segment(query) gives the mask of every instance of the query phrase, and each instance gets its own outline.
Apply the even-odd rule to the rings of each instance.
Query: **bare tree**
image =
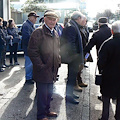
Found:
[[[37,13],[37,11],[42,12],[43,12],[48,8],[44,5],[39,5],[40,1],[41,3],[45,1],[43,0],[27,0],[24,5],[23,5],[21,10],[24,12],[36,11]]]
[[[101,13],[97,13],[96,18],[97,19],[100,17],[107,17],[108,19],[108,23],[109,21],[109,20],[113,18],[114,14],[110,11],[112,10],[106,9],[105,11]]]

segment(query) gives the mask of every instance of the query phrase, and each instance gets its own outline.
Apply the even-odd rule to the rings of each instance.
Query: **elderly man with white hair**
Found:
[[[84,64],[83,49],[81,33],[80,32],[79,27],[82,22],[82,20],[83,14],[81,12],[77,11],[76,11],[72,13],[71,20],[68,22],[63,30],[63,33],[61,37],[61,54],[62,52],[67,55],[65,55],[68,66],[68,79],[66,87],[66,102],[69,102],[73,104],[80,104],[78,103],[80,102],[75,99],[80,98],[74,94],[73,93],[73,89],[76,84],[76,77],[79,70],[83,68]],[[65,59],[63,61],[63,56],[61,56],[62,59],[62,63]],[[62,47],[62,42],[65,42],[65,45],[64,43]],[[79,67],[80,64],[80,69]]]
[[[99,70],[102,75],[102,83],[100,87],[101,88],[100,92],[101,90],[103,105],[102,116],[103,117],[98,120],[108,120],[109,118],[109,112],[110,100],[111,98],[115,98],[117,100],[116,105],[115,118],[116,120],[120,120],[120,74],[119,76],[120,72],[120,21],[117,21],[112,24],[112,31],[113,37],[103,43],[100,49],[98,57],[98,66]]]

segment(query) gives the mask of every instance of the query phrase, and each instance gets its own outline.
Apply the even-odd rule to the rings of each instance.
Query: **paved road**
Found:
[[[67,65],[63,64],[59,70],[59,81],[57,81],[54,85],[54,89],[53,100],[51,103],[51,110],[54,111],[58,113],[58,117],[55,119],[49,119],[52,120],[97,120],[101,113],[102,106],[102,102],[97,99],[97,97],[100,93],[99,92],[99,87],[94,84],[94,73],[96,62],[96,52],[94,48],[93,47],[92,54],[94,58],[94,62],[92,63],[88,63],[86,64],[90,67],[88,68],[84,68],[82,75],[83,81],[89,84],[87,88],[83,88],[83,92],[74,92],[80,96],[79,101],[80,101],[79,105],[66,104],[65,101],[65,89],[66,85],[67,69]],[[36,88],[34,83],[34,85],[30,85],[24,84],[25,80],[24,73],[24,60],[23,55],[19,55],[19,58],[20,66],[10,67],[12,68],[7,68],[4,73],[0,73],[0,120],[36,120],[36,99],[35,94]],[[111,107],[110,120],[114,120],[113,116],[115,105],[116,104],[111,102]],[[7,61],[8,63],[8,58]]]

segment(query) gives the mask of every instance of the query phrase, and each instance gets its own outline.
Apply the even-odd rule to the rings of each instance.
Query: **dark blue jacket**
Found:
[[[63,28],[63,32],[61,38],[61,56],[63,59],[62,53],[66,53],[66,56],[68,56],[67,59],[69,59],[72,63],[74,60],[78,59],[79,63],[84,63],[83,56],[83,51],[82,47],[83,47],[82,43],[82,39],[81,34],[78,34],[81,32],[77,31],[80,29],[77,30],[76,26],[80,27],[79,26],[75,21],[71,20],[66,24],[66,25],[64,29]],[[76,57],[77,55],[77,58]]]
[[[35,29],[34,26],[34,24],[28,20],[27,20],[23,23],[21,33],[22,31],[22,42],[24,53],[24,54],[28,56],[27,49],[29,40],[32,33]]]
[[[3,50],[5,45],[6,45],[6,41],[5,40],[3,31],[1,25],[0,28],[0,51]]]
[[[3,28],[4,35],[5,37],[4,36],[6,43],[7,44],[8,44],[11,38],[11,37],[12,36],[8,35],[7,28]]]
[[[13,36],[12,43],[15,44],[13,43],[18,43],[20,40],[20,36],[18,34],[18,29],[14,27],[13,28],[9,28],[8,26],[7,30],[8,34],[9,35]]]

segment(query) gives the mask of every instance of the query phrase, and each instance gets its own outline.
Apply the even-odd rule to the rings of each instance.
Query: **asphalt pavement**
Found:
[[[87,63],[88,68],[84,68],[82,73],[82,77],[83,81],[89,85],[85,89],[84,87],[82,92],[73,91],[80,96],[79,101],[80,103],[77,105],[70,104],[65,102],[66,79],[67,77],[67,66],[66,64],[62,64],[60,68],[58,73],[59,75],[59,79],[54,85],[54,89],[53,100],[51,103],[51,111],[57,112],[59,117],[55,118],[48,118],[51,120],[98,120],[98,117],[100,117],[102,108],[102,102],[97,99],[97,96],[101,94],[100,93],[99,86],[96,86],[94,82],[94,77],[96,62],[96,51],[97,50],[93,49],[92,54],[94,62],[92,63]],[[36,120],[36,98],[35,94],[36,92],[36,88],[35,84],[33,85],[25,84],[24,69],[24,59],[22,56],[20,59],[19,57],[20,63],[20,65],[11,68],[7,68],[4,74],[0,72],[0,120]],[[114,120],[115,102],[111,101],[110,114],[110,119],[108,120]]]

